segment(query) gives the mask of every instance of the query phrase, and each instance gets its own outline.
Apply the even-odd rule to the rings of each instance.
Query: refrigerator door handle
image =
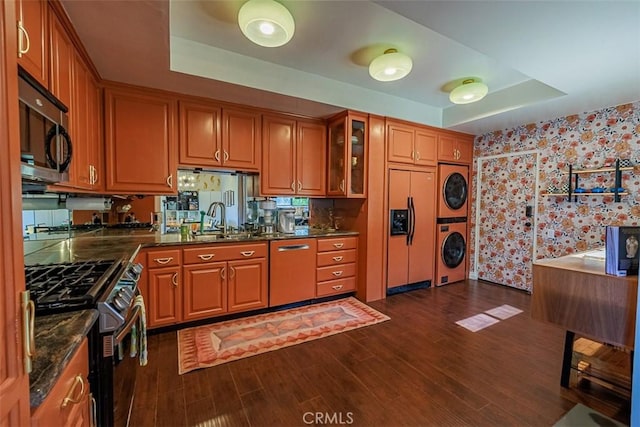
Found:
[[[407,201],[408,221],[407,226],[406,243],[408,247],[411,243],[410,237],[411,235],[412,214],[411,209],[411,197],[407,197]]]
[[[415,229],[416,216],[415,211],[415,206],[413,201],[413,197],[409,197],[409,204],[410,220],[409,237],[408,241],[409,245],[412,245]]]

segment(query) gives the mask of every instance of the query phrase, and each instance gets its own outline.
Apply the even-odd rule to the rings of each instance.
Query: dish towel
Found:
[[[139,348],[139,358],[141,366],[146,366],[148,361],[147,342],[146,313],[143,297],[139,295],[134,298],[133,308],[138,307],[140,308],[140,313],[137,324],[134,324],[131,330],[131,334],[130,357],[136,357]]]

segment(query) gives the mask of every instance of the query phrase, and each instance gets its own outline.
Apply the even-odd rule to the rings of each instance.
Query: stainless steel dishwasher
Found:
[[[303,301],[315,298],[316,294],[316,266],[317,240],[312,238],[293,239],[270,241],[270,257],[269,306],[271,307]]]

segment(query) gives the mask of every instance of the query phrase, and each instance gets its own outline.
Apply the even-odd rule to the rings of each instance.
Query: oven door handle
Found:
[[[136,306],[132,311],[132,313],[127,322],[119,332],[115,336],[115,345],[119,344],[130,332],[133,327],[139,318],[142,310],[140,306]]]

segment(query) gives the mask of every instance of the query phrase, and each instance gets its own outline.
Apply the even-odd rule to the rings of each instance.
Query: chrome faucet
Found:
[[[216,208],[220,206],[220,216],[221,214],[220,224],[216,227],[222,227],[223,234],[227,234],[226,217],[226,209],[224,203],[220,202],[212,202],[208,208],[207,215],[213,218],[216,218]]]

